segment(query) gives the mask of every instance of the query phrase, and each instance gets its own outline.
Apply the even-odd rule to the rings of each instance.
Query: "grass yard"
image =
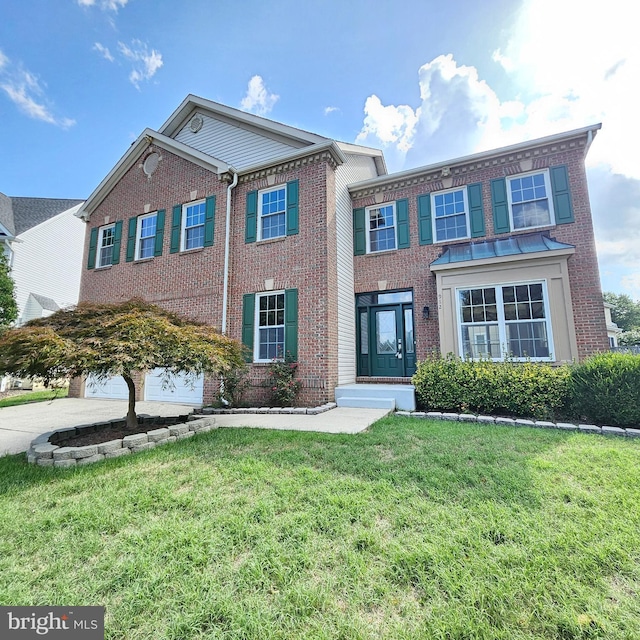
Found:
[[[0,605],[105,605],[108,639],[292,639],[425,638],[448,639],[640,639],[640,442],[547,430],[430,421],[392,417],[379,422],[368,432],[357,436],[223,429],[143,454],[69,471],[27,466],[22,456],[0,458]]]
[[[0,408],[36,402],[40,402],[52,400],[58,398],[67,397],[68,393],[68,387],[58,389],[30,392],[26,392],[2,398],[0,398]]]

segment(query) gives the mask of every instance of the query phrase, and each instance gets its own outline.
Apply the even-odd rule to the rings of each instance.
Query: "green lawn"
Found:
[[[0,458],[0,604],[105,605],[107,612],[107,639],[187,639],[197,638],[280,639],[434,638],[443,639],[640,639],[640,442],[547,430],[388,418],[358,436],[224,429],[138,455],[69,471],[27,466],[22,456]]]
[[[54,399],[68,396],[68,388],[60,388],[62,389],[46,390],[27,393],[22,393],[18,395],[11,396],[0,399],[0,408],[36,402],[48,401]]]

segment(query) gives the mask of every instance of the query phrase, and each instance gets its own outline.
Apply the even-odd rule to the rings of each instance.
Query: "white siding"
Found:
[[[375,177],[377,176],[374,160],[370,156],[347,155],[347,162],[336,169],[336,204],[337,250],[338,300],[338,384],[348,384],[356,381],[356,343],[353,247],[352,201],[347,188],[349,184]]]
[[[85,225],[81,220],[73,215],[79,207],[74,207],[30,229],[19,236],[20,242],[13,242],[13,265],[11,274],[15,283],[16,300],[19,311],[19,321],[23,317],[30,292],[53,299],[60,307],[78,303],[80,281],[83,257]]]
[[[176,140],[233,166],[237,169],[254,165],[284,155],[293,151],[298,147],[281,142],[261,135],[257,133],[205,115],[200,114],[203,118],[203,126],[196,134],[191,131],[188,123],[173,137]]]

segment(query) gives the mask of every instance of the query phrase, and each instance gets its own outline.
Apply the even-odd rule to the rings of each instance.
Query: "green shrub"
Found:
[[[297,365],[288,352],[284,360],[273,360],[269,365],[269,374],[265,383],[271,392],[273,406],[283,407],[292,406],[302,386],[300,381],[295,379]]]
[[[636,426],[640,425],[640,355],[620,353],[604,353],[592,357],[571,368],[571,396],[568,406],[572,415],[586,422],[624,427]]]
[[[568,367],[555,367],[544,363],[504,361],[496,362],[485,360],[464,361],[452,355],[443,358],[436,355],[418,363],[417,371],[412,380],[415,386],[418,405],[423,410],[464,412],[550,419],[559,414],[566,402],[568,395],[570,372]]]

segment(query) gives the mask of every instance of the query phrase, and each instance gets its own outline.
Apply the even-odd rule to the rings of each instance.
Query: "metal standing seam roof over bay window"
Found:
[[[456,244],[444,248],[442,254],[430,264],[432,269],[447,265],[491,259],[556,251],[575,251],[574,245],[559,242],[542,232],[524,234],[510,237]]]

